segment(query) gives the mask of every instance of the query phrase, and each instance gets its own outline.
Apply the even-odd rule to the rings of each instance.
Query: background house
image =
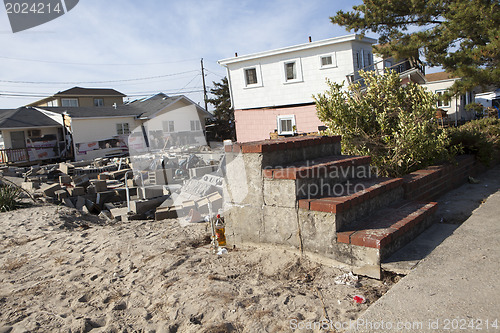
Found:
[[[90,88],[75,87],[64,91],[59,92],[54,95],[30,104],[27,106],[40,107],[97,107],[118,105],[123,104],[123,99],[126,95],[113,89]]]
[[[389,67],[405,74],[404,79],[423,82],[423,67],[416,63],[408,61],[397,63],[391,59],[377,62],[372,53],[372,46],[378,40],[353,34],[244,56],[240,56],[218,61],[222,66],[226,67],[235,117],[237,140],[243,142],[268,139],[271,132],[276,132],[280,135],[292,135],[298,132],[317,132],[323,125],[317,116],[313,96],[328,89],[327,80],[339,83],[350,84],[359,80],[359,70],[384,70]]]
[[[57,159],[65,155],[65,137],[62,122],[62,118],[57,119],[49,117],[32,108],[23,107],[11,110],[0,110],[0,163],[29,163],[53,159]]]
[[[473,119],[474,115],[473,112],[467,111],[465,107],[468,104],[475,102],[475,91],[470,91],[465,94],[455,97],[448,101],[440,100],[437,103],[437,107],[447,112],[448,120],[449,122],[457,125],[461,122]],[[447,89],[451,87],[459,78],[454,78],[445,72],[439,72],[426,75],[426,83],[422,85],[425,88],[439,96],[445,93]]]
[[[170,97],[162,93],[153,96],[133,101],[127,104],[129,106],[139,111],[138,124],[129,139],[130,148],[135,151],[154,150],[168,148],[173,146],[194,145],[206,145],[205,132],[205,119],[214,117],[211,114],[188,98],[182,95]]]

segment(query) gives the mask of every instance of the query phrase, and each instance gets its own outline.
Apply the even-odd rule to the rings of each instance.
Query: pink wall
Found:
[[[316,115],[316,105],[308,105],[295,107],[272,109],[267,108],[262,109],[242,110],[235,110],[235,123],[238,142],[245,142],[262,140],[270,138],[269,133],[274,131],[277,127],[277,115],[295,115],[297,129],[298,133],[309,132],[316,132],[319,126],[323,125]]]

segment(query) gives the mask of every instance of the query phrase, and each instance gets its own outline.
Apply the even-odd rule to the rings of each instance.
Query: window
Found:
[[[97,107],[104,106],[104,100],[101,98],[95,98],[94,101],[94,106]]]
[[[366,67],[371,66],[373,62],[372,59],[372,54],[369,52],[364,51],[363,54],[364,52],[364,60],[363,58],[364,66]]]
[[[355,65],[357,69],[361,69],[362,67],[362,59],[361,55],[359,51],[357,51],[355,55]]]
[[[120,124],[116,124],[117,131],[117,135],[125,135],[130,134],[129,124],[127,123],[118,123]]]
[[[282,62],[283,73],[283,77],[284,79],[283,83],[287,83],[302,82],[302,77],[301,64],[300,59],[293,59],[295,60],[290,60]]]
[[[52,101],[47,102],[47,106],[50,107],[58,107],[59,105],[58,100],[56,99],[54,100],[50,100]]]
[[[191,127],[191,131],[201,131],[201,125],[200,121],[196,120],[196,121],[191,120],[193,121],[190,121]]]
[[[163,131],[166,133],[170,133],[175,132],[174,121],[163,121],[162,123]]]
[[[278,116],[277,118],[278,134],[281,135],[293,135],[296,131],[295,116],[293,115],[287,115],[285,116]]]
[[[437,107],[450,107],[450,101],[444,101],[442,97],[444,92],[443,90],[441,91],[437,91],[435,92],[438,97]]]
[[[474,103],[475,101],[475,99],[474,92],[470,91],[466,93],[466,104]]]
[[[42,136],[41,131],[42,130],[36,129],[34,130],[28,130],[28,137],[33,138],[41,137]]]
[[[257,76],[257,73],[256,68],[248,68],[250,69],[245,69],[245,75],[246,85],[258,84]]]
[[[298,79],[297,78],[296,68],[296,64],[295,62],[285,63],[286,81]]]
[[[320,56],[320,66],[322,69],[336,67],[336,60],[335,53],[331,53],[333,54],[324,55]]]
[[[76,99],[61,99],[62,108],[63,107],[78,107],[78,99],[74,98]]]

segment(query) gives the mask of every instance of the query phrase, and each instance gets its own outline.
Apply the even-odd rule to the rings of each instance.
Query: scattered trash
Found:
[[[356,285],[356,284],[358,281],[358,277],[356,276],[351,272],[349,272],[336,277],[334,280],[334,283],[338,285]]]
[[[223,248],[219,248],[219,252],[218,250],[217,255],[221,255],[226,254],[228,253],[227,249]]]
[[[480,183],[480,181],[470,176],[468,178],[468,182],[471,184],[476,184]]]
[[[359,304],[363,304],[367,301],[366,300],[363,296],[359,295],[355,295],[353,298],[354,302]]]

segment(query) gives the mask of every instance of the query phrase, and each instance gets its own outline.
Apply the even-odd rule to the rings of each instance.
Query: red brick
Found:
[[[319,199],[311,201],[310,206],[310,210],[325,212],[336,213],[340,213],[344,211],[343,202],[335,201],[334,199],[330,198],[327,199],[325,198],[321,199]]]
[[[274,180],[275,179],[296,179],[296,168],[286,168],[284,169],[275,169],[273,173]]]
[[[244,145],[241,147],[242,151],[242,153],[261,153],[262,151],[262,145],[258,144],[251,144],[249,145]]]
[[[263,169],[262,173],[264,178],[273,179],[273,171],[275,170],[271,169]]]
[[[350,242],[350,237],[352,233],[353,235],[353,231],[346,231],[344,232],[337,232],[337,241],[338,243],[342,243],[349,244]]]
[[[370,233],[369,234],[367,230],[363,230],[357,232],[352,235],[351,236],[350,240],[352,245],[354,245],[373,248],[380,248],[380,241]]]
[[[310,202],[314,200],[312,199],[302,199],[298,201],[298,204],[299,208],[309,210],[310,208]]]
[[[232,152],[232,145],[228,145],[224,146],[224,148],[225,152]]]

